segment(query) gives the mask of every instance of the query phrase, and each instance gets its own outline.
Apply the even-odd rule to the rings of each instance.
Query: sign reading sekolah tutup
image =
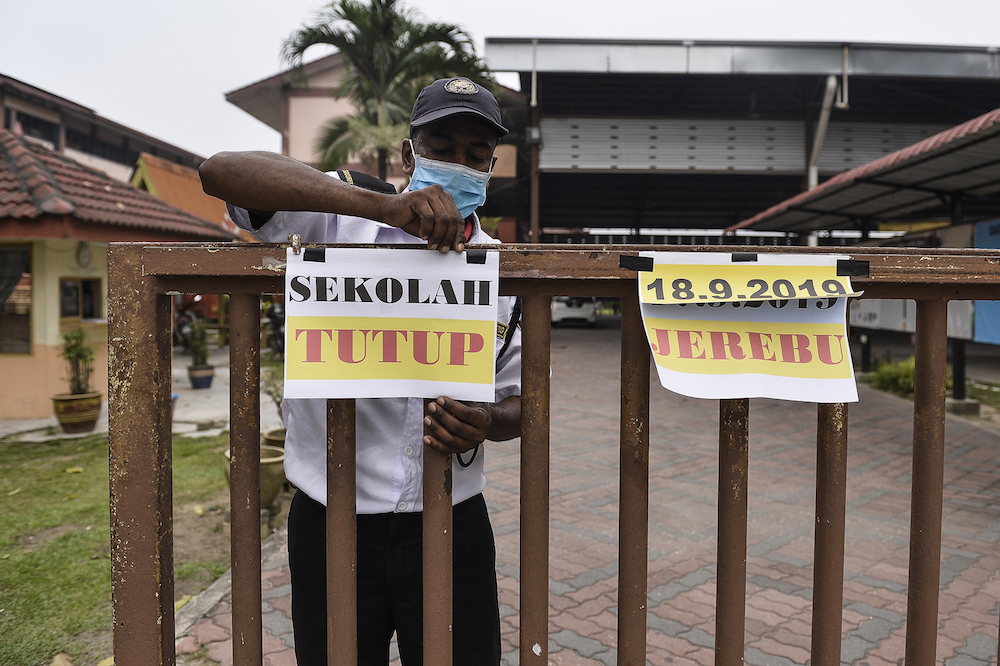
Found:
[[[638,288],[644,325],[662,386],[672,391],[695,398],[728,399],[759,397],[826,403],[857,401],[857,392],[846,329],[846,305],[849,296],[857,296],[844,269],[850,257],[780,254],[643,252],[640,256],[652,260],[651,270],[639,271]]]
[[[286,284],[286,317],[285,398],[452,397],[456,400],[494,401],[494,339],[497,328],[499,261],[497,252],[435,253],[420,249],[307,248],[296,254],[290,248],[287,253]]]

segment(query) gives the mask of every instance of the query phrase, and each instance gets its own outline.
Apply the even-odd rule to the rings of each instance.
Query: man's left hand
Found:
[[[440,397],[428,404],[424,420],[425,430],[424,443],[443,453],[461,453],[473,449],[485,440],[492,424],[492,413],[487,403],[464,403],[445,397]]]

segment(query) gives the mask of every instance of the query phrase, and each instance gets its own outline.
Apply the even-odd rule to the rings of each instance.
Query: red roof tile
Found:
[[[67,215],[85,222],[153,232],[160,236],[164,234],[176,235],[177,240],[234,240],[235,236],[224,229],[174,207],[151,195],[22,138],[7,130],[0,130],[0,225],[7,218],[36,219],[46,216]]]

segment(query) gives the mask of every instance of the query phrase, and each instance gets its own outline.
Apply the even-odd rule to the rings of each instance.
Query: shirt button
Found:
[[[415,451],[413,447],[409,445],[407,445],[404,449],[404,454],[409,457],[413,456]]]
[[[406,510],[408,506],[407,502],[403,501],[401,501],[397,504],[396,508],[398,512],[402,512]]]

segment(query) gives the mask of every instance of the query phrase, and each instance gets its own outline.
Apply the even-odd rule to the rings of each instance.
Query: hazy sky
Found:
[[[301,24],[309,22],[325,4],[314,0],[182,0],[153,3],[118,0],[39,0],[17,2],[10,0],[0,13],[0,72],[89,107],[101,115],[204,156],[223,150],[280,150],[279,134],[224,100],[224,93],[275,74],[282,69],[278,54],[282,41]],[[481,50],[486,37],[543,37],[835,41],[1000,46],[1000,3],[996,0],[845,0],[827,3],[792,0],[634,0],[615,3],[593,0],[558,2],[550,0],[411,0],[406,4],[429,20],[459,23],[472,34]],[[306,55],[308,60],[325,54],[317,50]]]

